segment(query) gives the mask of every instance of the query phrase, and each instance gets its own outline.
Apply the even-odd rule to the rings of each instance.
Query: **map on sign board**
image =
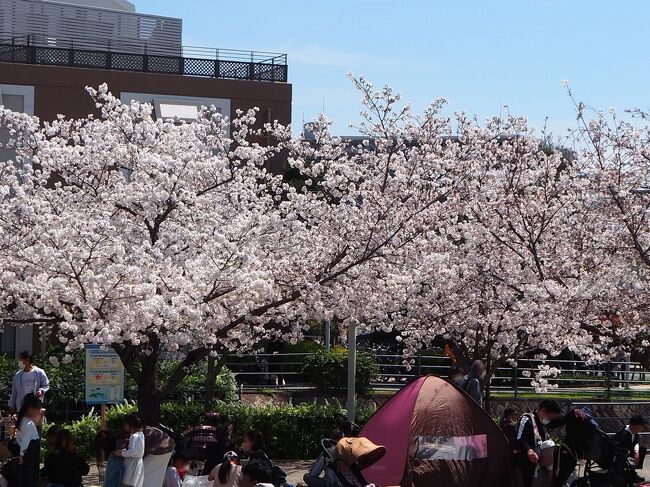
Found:
[[[114,350],[108,348],[104,349],[97,345],[88,345],[86,348],[86,404],[110,404],[122,402],[124,399],[124,369],[120,359]]]

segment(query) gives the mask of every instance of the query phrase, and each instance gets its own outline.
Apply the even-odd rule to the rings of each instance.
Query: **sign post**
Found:
[[[87,405],[100,405],[100,430],[106,430],[106,418],[107,404],[119,403],[124,401],[124,370],[122,362],[116,352],[108,347],[103,349],[98,345],[86,345],[85,400]],[[101,482],[103,479],[103,465],[104,459],[102,453],[98,467]]]
[[[86,345],[86,375],[85,396],[86,404],[91,405],[102,405],[102,412],[105,412],[107,404],[116,404],[124,401],[124,369],[121,360],[114,350],[107,348],[103,349],[98,345]]]

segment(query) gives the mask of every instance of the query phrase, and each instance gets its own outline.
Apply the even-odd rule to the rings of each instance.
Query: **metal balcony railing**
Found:
[[[185,46],[153,45],[145,43],[123,43],[110,40],[83,38],[72,39],[48,37],[40,34],[8,35],[0,33],[0,63],[15,63],[78,67],[96,69],[208,77],[224,79],[250,80],[272,82],[288,82],[287,55],[260,51],[246,51]]]

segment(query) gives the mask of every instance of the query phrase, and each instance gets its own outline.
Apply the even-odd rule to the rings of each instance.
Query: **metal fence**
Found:
[[[519,359],[516,366],[500,367],[491,379],[490,392],[517,397],[538,392],[535,382],[541,364],[558,369],[559,375],[546,378],[553,385],[544,391],[544,395],[579,393],[594,399],[609,399],[618,395],[650,394],[650,373],[637,362],[611,362],[595,365],[579,360],[543,360]],[[303,373],[303,361],[310,354],[286,353],[244,355],[227,360],[227,366],[236,374],[238,382],[246,389],[264,389],[268,388],[311,389],[310,378]],[[394,390],[423,375],[432,374],[446,378],[451,364],[450,358],[443,356],[419,355],[407,361],[402,355],[388,354],[372,354],[379,366],[379,375],[371,387],[376,390]]]
[[[162,74],[173,74],[228,79],[251,80],[273,82],[286,82],[288,78],[287,55],[283,54],[258,51],[248,51],[182,46],[175,49],[162,49],[158,46],[145,43],[138,47],[126,46],[115,40],[103,40],[71,39],[53,38],[35,34],[15,35],[4,35],[0,32],[0,62],[76,67]],[[89,45],[97,46],[91,49]]]

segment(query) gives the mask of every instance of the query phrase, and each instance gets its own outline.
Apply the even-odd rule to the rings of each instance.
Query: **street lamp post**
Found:
[[[348,421],[355,422],[356,402],[355,378],[356,374],[356,320],[353,319],[349,320],[348,335],[348,367],[347,390],[347,417]]]

